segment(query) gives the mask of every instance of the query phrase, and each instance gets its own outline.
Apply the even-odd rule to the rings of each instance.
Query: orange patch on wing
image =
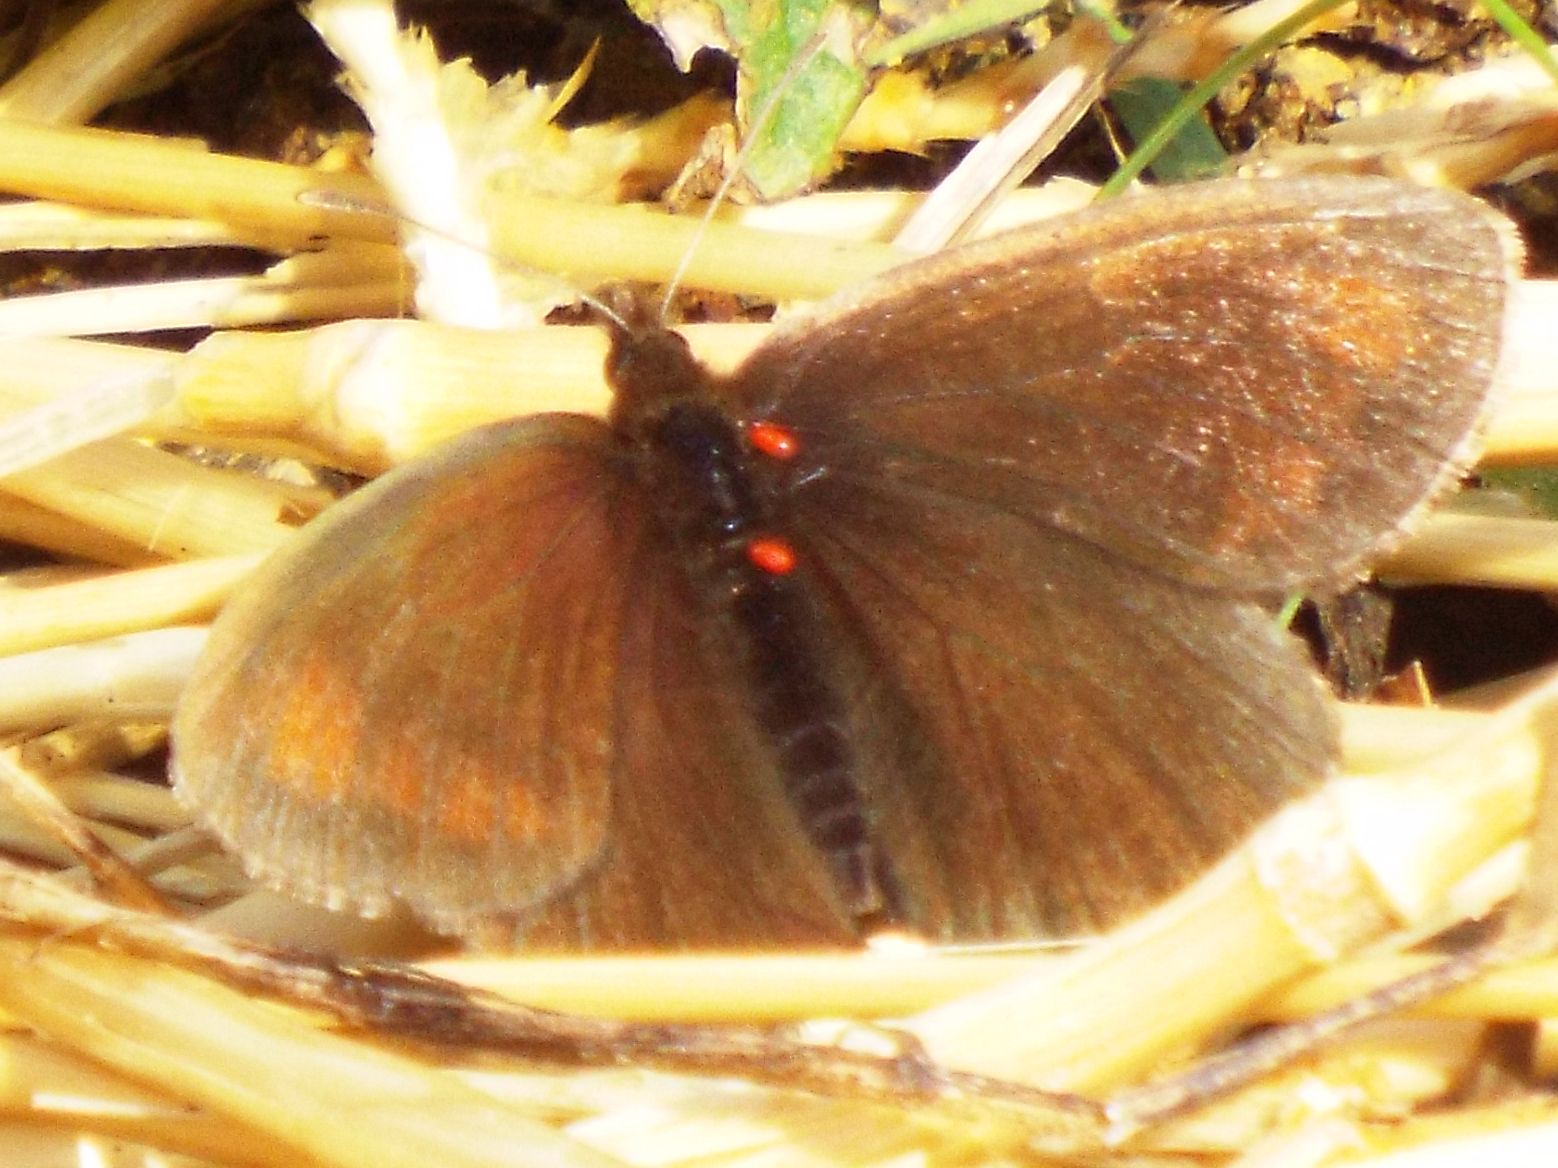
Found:
[[[271,753],[276,762],[275,777],[288,785],[294,797],[324,804],[339,799],[344,793],[345,776],[354,763],[360,744],[360,700],[332,662],[320,654],[299,665],[282,683],[288,687],[288,700],[282,703],[272,734]]]
[[[523,783],[510,776],[494,776],[490,770],[473,766],[442,784],[435,822],[440,835],[469,844],[482,844],[498,836],[513,840],[534,840],[547,835],[548,815],[544,806],[528,794]]]
[[[1207,533],[1208,550],[1215,554],[1225,550],[1244,551],[1272,544],[1274,533],[1282,540],[1286,533],[1273,531],[1273,516],[1269,500],[1280,497],[1296,514],[1318,516],[1325,504],[1327,485],[1327,468],[1304,443],[1272,444],[1256,467],[1244,477],[1249,487],[1243,492],[1229,494],[1215,529]]]
[[[1304,342],[1344,366],[1354,368],[1367,377],[1387,377],[1396,370],[1407,353],[1410,325],[1402,317],[1408,306],[1389,290],[1358,276],[1336,276],[1327,281],[1306,285],[1306,293],[1312,297],[1307,312]]]
[[[409,735],[392,729],[388,736],[372,744],[369,749],[373,774],[366,791],[394,817],[413,825],[422,823],[427,794],[428,753],[416,739]]]
[[[453,780],[442,784],[435,820],[440,836],[465,843],[480,843],[492,839],[497,813],[497,800],[490,774],[467,771]]]

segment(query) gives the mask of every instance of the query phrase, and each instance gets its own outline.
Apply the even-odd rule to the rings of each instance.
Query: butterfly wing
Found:
[[[398,899],[438,927],[459,931],[508,919],[542,948],[849,940],[853,929],[779,790],[731,655],[704,630],[699,604],[603,425],[580,417],[554,415],[485,428],[383,478],[328,512],[297,546],[275,556],[219,618],[173,724],[175,788],[258,875],[309,900],[378,913]]]
[[[1180,888],[1244,837],[1261,819],[1327,773],[1337,743],[1333,712],[1298,643],[1260,609],[1148,574],[1083,542],[961,500],[910,496],[892,485],[865,486],[830,477],[817,484],[816,509],[795,529],[833,622],[868,660],[853,676],[892,679],[890,696],[863,679],[854,691],[863,784],[879,838],[909,900],[908,920],[929,935],[965,941],[1082,935],[1112,926]],[[895,737],[879,727],[889,723],[909,727]]]
[[[1048,524],[1156,571],[1196,583],[1269,594],[1345,580],[1399,523],[1465,466],[1499,353],[1504,305],[1518,249],[1505,222],[1466,196],[1386,181],[1314,179],[1269,184],[1221,181],[1112,203],[910,264],[769,339],[738,374],[731,388],[744,416],[776,421],[794,429],[810,459],[835,474],[913,484]]]
[[[729,624],[662,549],[645,544],[627,568],[634,589],[620,646],[612,830],[602,864],[571,895],[560,899],[524,932],[524,945],[531,950],[710,948],[857,943],[858,934],[821,853],[813,847],[785,794],[772,742],[754,718],[749,679],[738,666]]]
[[[969,939],[1076,933],[1111,925],[1182,885],[1280,804],[1327,774],[1337,747],[1333,713],[1298,645],[1251,602],[1303,584],[1339,582],[1462,464],[1492,380],[1513,253],[1500,222],[1463,197],[1384,184],[1309,180],[1265,188],[1220,183],[1103,208],[916,263],[766,341],[728,385],[742,415],[793,431],[802,453],[781,506],[839,637],[862,749],[861,772],[879,837],[912,900],[911,917],[931,934]],[[908,724],[914,748],[891,747],[887,723]]]
[[[601,853],[608,817],[613,743],[600,729],[613,702],[613,670],[627,583],[620,574],[595,570],[614,544],[621,492],[607,462],[605,427],[576,418],[550,417],[482,430],[371,485],[332,509],[292,546],[272,558],[221,615],[178,710],[172,732],[175,789],[260,876],[318,902],[380,913],[398,896],[425,914],[466,916],[545,900],[574,883]]]

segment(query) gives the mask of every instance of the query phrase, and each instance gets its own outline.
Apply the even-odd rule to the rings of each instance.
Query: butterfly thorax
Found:
[[[751,540],[774,523],[779,487],[771,472],[751,455],[738,424],[720,406],[709,373],[694,359],[683,337],[661,328],[638,334],[616,334],[607,370],[616,392],[611,419],[615,431],[627,446],[634,472],[649,492],[662,525],[689,563],[700,565],[699,576],[711,571],[727,577],[734,567],[736,576],[725,581],[732,588],[740,588],[740,566],[748,563],[744,552]]]

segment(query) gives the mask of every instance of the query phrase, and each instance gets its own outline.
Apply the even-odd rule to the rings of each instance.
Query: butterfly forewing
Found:
[[[552,416],[480,430],[346,500],[303,534],[304,546],[273,558],[218,622],[173,726],[175,782],[182,796],[264,877],[315,900],[378,911],[396,897],[446,925],[541,902],[574,883],[601,853],[608,825],[611,769],[616,757],[616,651],[631,587],[614,550],[638,532],[644,519],[611,463],[609,430],[584,418]]]
[[[1504,223],[1464,196],[1388,182],[1314,179],[1273,183],[1214,183],[1120,201],[911,264],[771,338],[737,375],[732,391],[743,412],[793,428],[814,464],[862,478],[910,482],[1071,532],[1143,567],[1196,583],[1260,593],[1341,581],[1471,455],[1467,440],[1481,418],[1499,349],[1503,308],[1516,248]]]

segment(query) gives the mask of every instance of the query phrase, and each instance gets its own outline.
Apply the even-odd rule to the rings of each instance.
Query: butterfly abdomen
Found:
[[[842,703],[823,666],[822,627],[805,592],[805,567],[795,547],[775,528],[774,486],[761,472],[739,426],[712,400],[681,379],[660,393],[620,372],[630,386],[618,399],[633,411],[623,428],[644,451],[638,465],[655,499],[665,537],[677,544],[681,560],[697,591],[718,618],[715,650],[735,653],[740,659],[752,719],[771,750],[789,804],[808,839],[818,850],[845,906],[861,922],[894,920],[899,915],[887,890],[892,882],[872,835]],[[666,372],[658,362],[633,374],[660,377]],[[702,372],[691,367],[685,376],[699,380]]]

